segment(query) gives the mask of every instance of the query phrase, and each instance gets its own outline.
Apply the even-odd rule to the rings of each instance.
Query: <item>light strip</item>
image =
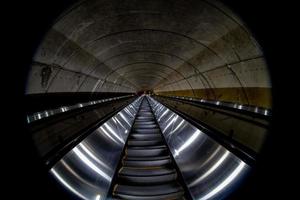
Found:
[[[120,115],[126,123],[130,126],[132,125],[127,121],[127,120],[125,116],[124,116],[122,112],[119,113]]]
[[[59,162],[69,171],[69,172],[79,180],[84,183],[90,186],[91,187],[96,187],[85,180],[72,169],[63,159]]]
[[[83,154],[80,151],[76,146],[73,150],[78,157],[88,166],[97,173],[110,182],[111,181],[111,177],[110,177],[100,169]]]
[[[207,177],[208,176],[220,166],[229,155],[229,151],[226,151],[226,152],[212,167],[201,176],[194,181],[190,184],[188,185],[192,187],[193,186],[197,184]]]
[[[175,157],[179,155],[179,153],[189,146],[200,134],[201,132],[202,131],[198,130],[182,145],[177,151],[175,148]]]
[[[75,189],[64,180],[54,169],[51,169],[50,171],[59,181],[71,191],[75,194],[83,199],[88,200],[90,200],[84,196]]]
[[[158,120],[159,122],[160,120],[168,111],[167,109],[166,109],[163,114],[162,114]]]
[[[206,159],[206,161],[201,164],[201,166],[205,166],[209,161],[210,163],[210,160],[214,158],[217,153],[221,150],[222,146],[219,145],[217,149],[210,155],[208,159]]]
[[[82,149],[82,150],[88,154],[88,155],[98,163],[108,169],[110,169],[109,166],[108,166],[96,157],[84,144],[80,143],[79,145]]]
[[[126,126],[125,128],[124,125],[119,121],[117,117],[113,117],[113,119],[115,119],[119,124],[120,125],[126,130]],[[116,122],[116,124],[117,124],[117,123]]]
[[[198,200],[205,200],[209,199],[214,196],[219,192],[222,190],[235,179],[244,168],[247,165],[244,162],[240,161],[240,163],[236,169],[220,184],[215,188],[203,197]]]
[[[169,135],[173,134],[177,129],[181,127],[181,126],[185,121],[183,118],[182,120],[177,126],[173,131],[172,129],[172,131]]]
[[[179,116],[175,116],[167,125],[164,129],[163,132],[164,133],[169,127],[177,118]],[[167,121],[166,119],[166,122],[170,120],[174,115],[174,112]]]
[[[117,138],[120,142],[124,144],[125,143],[123,139],[119,137],[111,127],[106,123],[103,125]]]
[[[116,143],[120,143],[114,139],[108,132],[107,134],[107,132],[101,125],[100,129],[104,132],[104,134],[107,136]]]

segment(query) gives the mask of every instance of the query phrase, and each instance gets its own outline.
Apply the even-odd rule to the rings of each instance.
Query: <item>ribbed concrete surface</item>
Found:
[[[197,94],[197,91],[204,90],[210,91],[209,98],[271,107],[270,94],[271,85],[266,64],[260,47],[240,19],[221,3],[210,0],[154,0],[150,1],[142,0],[137,1],[103,0],[85,0],[77,4],[61,15],[46,36],[35,56],[30,74],[26,93],[77,92],[134,92],[144,90],[152,90],[160,94],[172,92],[180,95],[184,90],[190,96],[208,98],[207,95]],[[261,90],[266,91],[266,95],[261,97]],[[237,91],[232,93],[231,89]]]

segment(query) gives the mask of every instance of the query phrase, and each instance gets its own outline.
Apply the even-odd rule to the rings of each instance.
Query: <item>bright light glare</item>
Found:
[[[181,127],[181,126],[185,121],[183,118],[182,121],[177,125],[175,129],[173,129],[171,133],[169,135],[173,134],[176,130],[177,132],[177,129]]]
[[[244,162],[240,161],[240,163],[236,169],[220,184],[215,188],[203,197],[198,200],[205,200],[209,199],[214,196],[219,192],[222,190],[235,179],[244,168],[247,165]]]
[[[84,144],[80,143],[79,145],[85,153],[86,153],[93,159],[98,163],[108,169],[110,169],[109,166],[108,166],[96,157]]]
[[[123,114],[124,113],[119,112],[121,113],[119,113],[120,115],[126,123],[130,126],[131,126],[131,125]]]
[[[212,167],[202,175],[190,184],[189,186],[193,186],[197,184],[207,177],[208,176],[220,166],[229,155],[229,151],[226,151],[226,152]]]
[[[103,125],[117,138],[120,142],[124,144],[125,143],[123,139],[119,137],[111,127],[106,123]]]
[[[177,151],[175,148],[175,157],[179,155],[179,153],[189,146],[200,134],[201,132],[202,131],[198,130],[182,145]]]
[[[178,117],[178,116],[177,114],[167,125],[164,129],[163,132],[164,133],[169,127]],[[165,122],[169,121],[169,119],[173,118],[171,117],[175,115],[174,113],[173,113],[170,118]]]
[[[95,199],[96,200],[100,200],[101,196],[102,195],[98,194]]]
[[[162,114],[158,120],[159,122],[163,116],[169,111],[166,109],[163,114]]]
[[[58,179],[56,180],[58,180],[66,187],[71,191],[78,196],[83,199],[88,200],[88,198],[87,198],[80,193],[65,181],[53,168],[49,171]]]
[[[115,123],[118,124],[124,128],[125,129],[126,129],[123,125],[118,119],[117,117],[112,118],[114,119],[119,123]]]
[[[101,125],[100,129],[104,132],[104,134],[116,143],[117,143],[119,142],[115,140]]]
[[[76,146],[73,150],[78,157],[89,167],[104,178],[109,181],[111,181],[111,177],[110,177],[100,169],[92,162],[91,162]]]

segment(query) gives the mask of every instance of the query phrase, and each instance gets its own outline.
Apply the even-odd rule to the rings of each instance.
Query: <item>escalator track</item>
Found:
[[[166,145],[159,127],[151,110],[148,100],[144,97],[142,101],[130,134],[128,140],[124,155],[121,161],[120,167],[112,185],[112,193],[110,196],[114,199],[147,200],[163,200],[187,199],[187,195],[183,186],[182,180],[180,182],[179,174]]]

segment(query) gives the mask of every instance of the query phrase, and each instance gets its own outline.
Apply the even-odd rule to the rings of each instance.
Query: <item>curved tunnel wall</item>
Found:
[[[32,66],[28,79],[26,94],[69,92],[88,92],[95,93],[99,92],[132,93],[145,90],[151,90],[156,94],[172,96],[184,96],[234,102],[271,108],[271,84],[266,63],[261,49],[241,20],[223,5],[216,1],[208,0],[164,1],[158,0],[150,1],[84,0],[79,2],[59,17],[45,37],[34,57]]]

